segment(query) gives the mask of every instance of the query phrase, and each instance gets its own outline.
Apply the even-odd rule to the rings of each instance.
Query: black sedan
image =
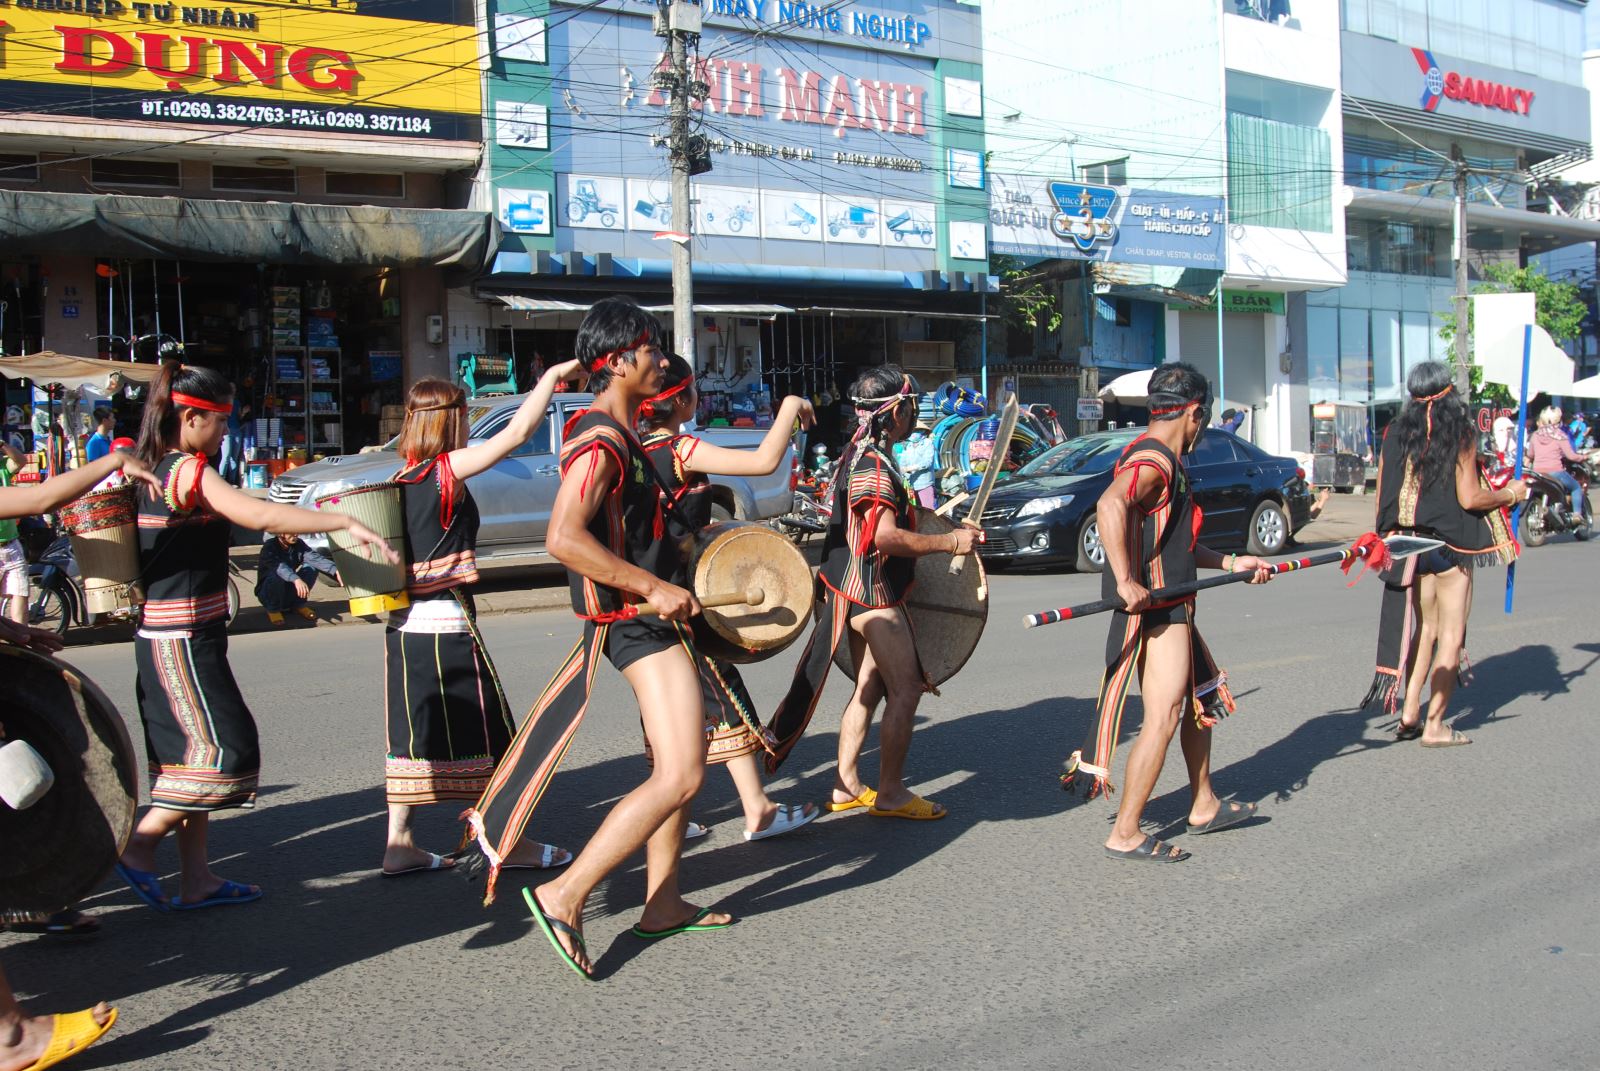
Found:
[[[995,487],[981,521],[987,537],[979,552],[986,563],[1001,567],[1070,564],[1080,571],[1100,571],[1105,561],[1096,519],[1096,503],[1111,482],[1113,466],[1127,445],[1144,430],[1133,428],[1084,435],[1054,446]],[[1201,541],[1215,549],[1274,555],[1283,551],[1293,533],[1308,522],[1313,494],[1293,459],[1271,455],[1227,432],[1207,428],[1196,450],[1184,459],[1190,483],[1204,515]],[[956,506],[955,516],[964,517],[962,506]]]

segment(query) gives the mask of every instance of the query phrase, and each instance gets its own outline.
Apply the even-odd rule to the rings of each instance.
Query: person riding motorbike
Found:
[[[1559,410],[1547,406],[1539,416],[1537,429],[1529,441],[1529,466],[1533,471],[1547,476],[1562,486],[1570,495],[1574,521],[1584,526],[1584,489],[1581,483],[1564,469],[1564,461],[1582,462],[1582,457],[1574,451],[1561,424]]]

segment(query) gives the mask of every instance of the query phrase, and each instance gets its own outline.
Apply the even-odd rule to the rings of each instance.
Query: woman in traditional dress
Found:
[[[1449,365],[1428,361],[1414,368],[1407,377],[1408,402],[1388,429],[1379,455],[1377,531],[1384,535],[1400,532],[1441,539],[1446,546],[1395,564],[1388,573],[1380,629],[1377,674],[1367,700],[1384,699],[1390,712],[1401,698],[1398,740],[1420,739],[1424,747],[1448,747],[1471,743],[1467,736],[1445,725],[1444,718],[1460,669],[1475,566],[1510,563],[1519,549],[1511,534],[1507,508],[1528,497],[1523,481],[1512,481],[1499,490],[1491,489],[1477,458],[1477,432],[1463,399],[1455,390]],[[1431,690],[1426,720],[1421,717],[1421,696],[1425,682]]]
[[[163,489],[159,496],[140,495],[138,519],[142,584],[146,594],[135,643],[138,703],[152,772],[152,805],[137,825],[116,869],[141,899],[157,910],[184,910],[248,902],[260,898],[261,888],[224,879],[211,870],[207,849],[208,816],[216,810],[253,807],[260,773],[257,729],[227,660],[228,562],[232,523],[255,530],[302,533],[342,530],[397,562],[399,556],[377,535],[343,514],[314,512],[251,497],[228,485],[207,461],[220,447],[232,406],[233,386],[214,370],[166,362],[148,391],[136,457],[154,472]],[[180,896],[169,901],[155,872],[157,848],[167,834],[177,831],[180,861]]]
[[[652,572],[676,585],[689,588],[688,553],[698,532],[712,523],[711,475],[770,476],[784,460],[796,423],[809,428],[815,419],[810,403],[800,397],[785,397],[762,444],[754,451],[722,448],[679,430],[697,412],[698,398],[692,369],[682,356],[671,355],[663,378],[664,389],[641,408],[641,441],[670,499],[664,494],[666,541],[661,545],[664,552]],[[745,817],[744,840],[751,841],[779,835],[809,823],[820,813],[814,804],[778,805],[767,796],[755,757],[757,751],[773,752],[773,740],[761,724],[736,666],[704,657],[698,669],[702,687],[708,739],[707,764],[725,764],[737,788]],[[705,827],[691,821],[687,836],[703,835]],[[693,619],[696,630],[704,626],[704,618]]]
[[[437,377],[421,379],[411,387],[397,449],[404,460],[399,476],[405,513],[409,607],[390,613],[385,636],[387,737],[386,785],[389,819],[382,874],[391,876],[448,869],[454,860],[415,846],[411,815],[415,806],[455,800],[470,803],[478,799],[515,733],[510,709],[475,622],[475,610],[468,586],[478,581],[475,551],[480,511],[464,482],[496,465],[529,440],[544,419],[557,384],[582,372],[576,360],[546,371],[503,429],[480,445],[467,445],[469,432],[465,391]],[[501,865],[512,868],[540,869],[567,864],[571,853],[549,845],[525,841]]]

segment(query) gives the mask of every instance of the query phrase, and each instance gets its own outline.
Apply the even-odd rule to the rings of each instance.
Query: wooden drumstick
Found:
[[[713,608],[732,605],[759,605],[765,600],[765,591],[759,587],[753,587],[741,592],[731,592],[708,596],[698,599],[702,608]],[[657,615],[658,611],[645,604],[639,604],[636,613],[640,617]]]

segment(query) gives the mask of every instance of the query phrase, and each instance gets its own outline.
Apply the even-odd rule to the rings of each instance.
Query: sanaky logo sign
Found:
[[[1485,79],[1474,78],[1455,71],[1444,71],[1429,51],[1421,48],[1411,48],[1423,76],[1423,90],[1419,106],[1426,111],[1435,111],[1441,99],[1448,99],[1528,116],[1535,91]]]

